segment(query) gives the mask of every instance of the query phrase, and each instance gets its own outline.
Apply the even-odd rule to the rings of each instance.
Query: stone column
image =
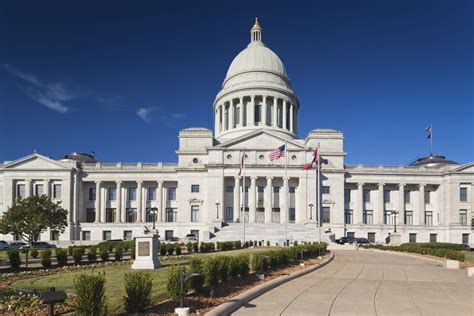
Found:
[[[240,113],[239,116],[240,120],[239,127],[243,127],[245,125],[244,122],[244,106],[243,99],[241,96],[239,99],[240,104],[239,113]]]
[[[419,197],[418,202],[419,200],[418,211],[418,217],[419,225],[425,225],[424,217],[425,215],[425,184],[419,184]]]
[[[26,179],[25,182],[25,197],[29,197],[33,195],[32,192],[32,180],[30,179]]]
[[[264,222],[267,223],[271,223],[272,221],[272,181],[273,177],[267,177],[266,180],[267,180],[267,184],[265,189],[264,204],[265,209],[264,212]]]
[[[126,212],[122,209],[122,185],[121,187],[122,182],[120,181],[116,181],[116,193],[117,191],[116,198],[117,205],[115,221],[117,223],[124,222],[123,220],[124,216],[121,214]]]
[[[234,193],[233,208],[234,217],[234,221],[238,221],[236,220],[240,219],[240,177],[235,177]]]
[[[294,132],[294,107],[293,103],[290,103],[290,113],[289,111],[290,119],[289,117],[290,121],[290,132]]]
[[[262,113],[262,124],[263,126],[267,126],[267,95],[263,96]]]
[[[363,189],[364,183],[358,183],[357,198],[357,204],[356,208],[354,212],[354,219],[353,223],[355,224],[359,224],[363,223],[364,204],[363,197]]]
[[[76,172],[73,176],[73,194],[71,198],[73,209],[72,208],[73,214],[73,222],[75,226],[79,223],[78,208],[78,203],[77,205],[78,199],[79,182],[78,175]],[[75,240],[76,238],[76,228],[74,225],[74,232],[73,234]]]
[[[215,127],[214,129],[216,134],[219,134],[220,133],[219,126],[219,111],[218,107],[216,107],[215,112]]]
[[[399,212],[397,220],[397,226],[404,223],[405,204],[404,197],[405,184],[403,183],[401,183],[397,186],[399,187],[398,206],[398,212]]]
[[[248,115],[247,126],[255,126],[255,95],[251,96],[251,101],[248,105],[247,108],[248,112],[247,110]]]
[[[137,201],[137,222],[143,222],[143,218],[142,213],[143,213],[142,206],[142,187],[143,183],[140,179],[138,182],[137,180],[137,197],[136,195]]]
[[[164,213],[163,198],[163,181],[159,180],[161,181],[158,181],[157,195],[157,202],[158,210],[158,214],[155,215],[158,222],[162,222],[163,215],[162,214]]]
[[[374,224],[379,224],[383,225],[384,223],[384,208],[385,210],[384,203],[384,185],[383,183],[379,183],[378,186],[378,192],[377,211],[377,222]]]
[[[95,182],[96,186],[96,190],[95,209],[95,222],[98,223],[100,222],[101,199],[101,184],[100,180]]]
[[[273,118],[273,122],[272,120],[271,124],[273,127],[278,127],[277,114],[277,103],[278,103],[276,98],[274,96],[273,99],[272,106]]]
[[[282,190],[283,192],[280,191],[280,223],[282,224],[287,222],[288,220],[288,208],[289,210],[288,203],[288,178],[283,177],[283,186]]]
[[[234,127],[234,115],[233,102],[231,99],[229,102],[229,129],[233,129]]]
[[[256,209],[257,199],[256,192],[257,188],[256,187],[256,183],[257,177],[253,176],[249,179],[251,179],[250,192],[250,196],[249,219],[249,223],[255,223],[256,219]]]
[[[283,98],[282,115],[283,120],[282,125],[283,129],[288,129],[287,122],[287,103]]]
[[[47,197],[51,197],[50,192],[51,180],[47,179],[43,181],[44,189],[44,195],[49,196]]]

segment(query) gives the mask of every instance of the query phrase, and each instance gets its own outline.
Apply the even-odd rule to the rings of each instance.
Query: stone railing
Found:
[[[95,163],[83,163],[83,169],[88,170],[173,170],[177,168],[177,164],[169,163],[140,163],[142,162],[134,163],[104,163],[99,162]]]

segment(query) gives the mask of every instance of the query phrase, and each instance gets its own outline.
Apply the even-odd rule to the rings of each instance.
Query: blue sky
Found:
[[[212,101],[220,88],[230,62],[249,43],[249,31],[257,15],[263,28],[263,40],[283,61],[300,101],[299,136],[303,138],[313,128],[331,128],[341,130],[345,136],[346,163],[385,164],[394,165],[407,164],[430,151],[424,130],[431,122],[434,133],[434,152],[460,162],[472,161],[474,156],[473,69],[473,1],[406,1],[343,1],[204,1],[141,1],[137,2],[99,1],[2,1],[0,7],[0,160],[14,160],[35,150],[56,159],[71,151],[95,151],[99,160],[107,162],[137,162],[175,162],[179,129],[189,127],[213,127]]]

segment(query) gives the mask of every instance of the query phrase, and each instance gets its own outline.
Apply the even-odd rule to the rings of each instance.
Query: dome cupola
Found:
[[[251,131],[264,128],[272,130],[281,134],[287,138],[295,138],[297,129],[297,115],[299,108],[299,101],[292,88],[283,63],[277,55],[262,42],[262,29],[257,18],[250,32],[251,40],[247,47],[236,56],[230,65],[223,83],[221,91],[218,93],[214,102],[215,130],[216,139],[224,140],[240,136]]]

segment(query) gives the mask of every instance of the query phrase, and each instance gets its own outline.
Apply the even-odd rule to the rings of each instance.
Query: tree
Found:
[[[0,233],[18,235],[31,244],[35,242],[39,239],[41,233],[49,229],[56,230],[63,234],[67,225],[67,211],[60,206],[60,202],[54,202],[46,195],[40,196],[33,196],[23,199],[19,198],[14,205],[7,210],[0,219]]]

